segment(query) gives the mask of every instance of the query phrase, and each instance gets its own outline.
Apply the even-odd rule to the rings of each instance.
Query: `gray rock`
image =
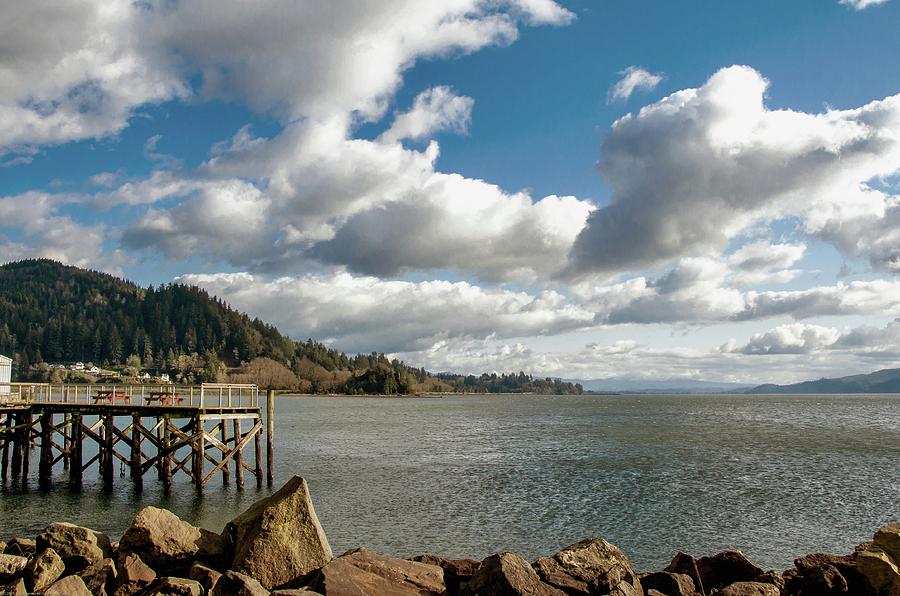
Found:
[[[220,562],[224,553],[223,542],[220,535],[194,526],[182,520],[172,512],[154,507],[147,507],[140,511],[122,537],[119,543],[118,559],[123,562],[129,554],[137,554],[142,561],[158,572],[187,571],[192,561],[197,559]]]
[[[460,593],[465,596],[565,596],[565,592],[542,582],[536,571],[518,554],[507,552],[503,552],[490,556],[484,560],[475,574],[467,583],[462,586]]]
[[[71,575],[60,579],[52,585],[44,592],[45,596],[92,596],[81,578],[75,575]]]
[[[285,586],[321,567],[333,558],[333,554],[313,508],[306,481],[301,476],[295,476],[273,495],[257,502],[242,514],[227,524],[224,534],[233,551],[231,569],[254,577],[267,589]]]
[[[93,564],[79,575],[93,595],[98,596],[110,596],[115,593],[117,585],[117,569],[114,562],[111,558],[105,558]]]
[[[690,576],[681,573],[661,572],[656,572],[647,574],[641,577],[640,581],[643,588],[649,595],[649,590],[655,590],[669,596],[693,596],[701,594],[696,589],[694,582]]]
[[[119,596],[129,596],[137,593],[149,586],[156,578],[156,573],[141,560],[139,556],[133,554],[128,556],[119,566],[118,581],[118,585],[114,595]]]
[[[564,548],[551,557],[540,559],[534,563],[533,567],[543,582],[564,591],[571,596],[615,594],[621,596],[644,596],[641,584],[629,561],[622,551],[602,538],[584,540]]]
[[[47,548],[29,562],[26,568],[26,586],[30,592],[43,592],[60,578],[65,570],[65,565],[61,557],[51,548]]]
[[[255,579],[239,572],[232,571],[228,571],[219,579],[211,593],[211,596],[269,596],[270,592],[265,588]]]
[[[79,573],[95,562],[113,556],[109,537],[105,534],[83,527],[61,522],[51,524],[38,535],[36,542],[37,549],[41,551],[47,548],[53,548],[66,564],[66,573]]]
[[[28,558],[20,556],[7,554],[2,554],[0,557],[0,582],[6,582],[17,578],[24,570],[28,562]]]
[[[362,548],[349,551],[322,567],[310,583],[310,587],[330,596],[351,596],[361,594],[389,594],[397,596],[436,596],[446,594],[443,569],[435,565],[384,556]]]
[[[715,596],[780,596],[781,592],[777,587],[769,583],[753,582],[737,582],[713,592]]]
[[[212,591],[217,581],[221,578],[223,574],[198,562],[196,562],[190,567],[188,575],[189,578],[199,582],[207,591]]]
[[[200,583],[194,580],[174,577],[158,578],[145,589],[140,596],[201,596],[206,592]]]

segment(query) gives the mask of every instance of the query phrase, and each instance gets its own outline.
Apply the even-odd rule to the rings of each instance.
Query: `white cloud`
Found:
[[[663,79],[663,75],[659,74],[654,74],[643,68],[635,66],[631,66],[618,73],[623,76],[619,81],[612,86],[609,92],[610,100],[627,100],[636,90],[649,91],[655,88]]]
[[[803,232],[830,240],[853,256],[868,256],[876,268],[893,269],[900,260],[900,238],[893,233],[876,240],[859,232],[866,228],[893,231],[900,216],[897,199],[871,187],[867,182],[900,172],[900,96],[889,97],[854,110],[832,110],[819,114],[767,109],[763,98],[769,81],[747,66],[735,66],[718,71],[699,89],[685,89],[618,120],[603,143],[599,168],[612,190],[610,204],[593,212],[572,250],[570,274],[594,272],[609,274],[661,265],[683,256],[722,250],[752,224],[799,216]]]
[[[446,339],[548,335],[591,326],[594,313],[566,301],[562,295],[550,291],[537,294],[479,287],[465,282],[431,281],[421,282],[384,281],[371,277],[359,277],[344,273],[265,279],[246,273],[196,274],[179,277],[178,281],[198,285],[221,297],[237,308],[264,318],[295,338],[315,337],[322,340],[333,340],[344,350],[404,351],[424,348]]]
[[[842,329],[802,323],[781,325],[763,333],[753,335],[746,344],[740,345],[734,340],[722,347],[723,351],[751,355],[811,354],[838,351],[850,352],[861,359],[892,361],[900,357],[900,321],[895,320],[882,327],[868,325]]]
[[[466,133],[469,126],[474,99],[457,95],[448,87],[441,86],[432,88],[421,93],[415,99],[412,108],[408,111],[397,115],[391,127],[380,136],[382,141],[391,142],[403,139],[419,140],[431,138],[433,133],[444,130],[460,133]]]
[[[53,259],[68,264],[121,274],[121,265],[128,263],[128,258],[119,250],[108,252],[104,245],[107,239],[107,228],[104,224],[83,225],[68,215],[60,215],[58,210],[65,205],[78,204],[82,198],[71,195],[55,195],[39,192],[29,192],[20,195],[0,197],[0,229],[17,229],[21,238],[18,242],[0,239],[0,260],[5,262],[26,258],[40,257]]]
[[[453,270],[491,280],[533,279],[554,274],[564,263],[570,248],[594,205],[572,197],[548,196],[536,201],[524,192],[510,194],[490,183],[434,170],[439,148],[433,141],[422,151],[403,147],[402,143],[348,138],[347,121],[336,119],[321,123],[308,121],[294,124],[273,140],[253,139],[243,128],[232,142],[219,146],[219,154],[201,169],[192,182],[161,173],[158,180],[129,185],[104,197],[101,203],[137,203],[182,195],[189,198],[180,206],[152,211],[140,225],[130,227],[123,238],[127,247],[161,246],[169,256],[180,258],[188,245],[233,263],[275,270],[295,270],[314,259],[348,268],[357,273],[390,277],[409,271]],[[251,184],[259,191],[256,206],[262,221],[242,235],[204,242],[185,206],[193,201],[204,203],[188,210],[198,218],[215,218],[231,204],[226,200],[208,200],[191,192],[227,183]],[[166,219],[166,226],[153,225],[152,220]],[[165,239],[178,238],[177,246]],[[248,243],[260,250],[247,251]]]
[[[863,10],[869,7],[886,3],[889,0],[840,0],[840,4],[849,6],[857,10]]]
[[[34,151],[34,147],[117,134],[140,106],[193,95],[190,80],[201,80],[198,92],[202,98],[238,99],[259,110],[271,111],[290,121],[305,117],[320,119],[348,113],[364,119],[378,119],[401,82],[401,74],[421,58],[476,51],[486,46],[509,44],[518,36],[518,25],[567,24],[574,16],[551,0],[456,0],[434,3],[413,0],[352,1],[343,3],[285,0],[267,0],[252,3],[216,0],[185,2],[133,2],[129,0],[78,0],[63,4],[49,0],[0,2],[0,153]]]
[[[139,106],[186,95],[188,89],[174,72],[166,55],[149,44],[142,26],[142,11],[128,0],[80,0],[64,3],[47,0],[30,0],[26,2],[11,1],[0,3],[0,154],[11,151],[31,151],[34,147],[115,134],[125,127],[134,109]]]

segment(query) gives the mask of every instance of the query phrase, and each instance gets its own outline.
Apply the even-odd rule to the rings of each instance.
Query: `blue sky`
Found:
[[[900,5],[896,1],[634,2],[523,0],[458,0],[439,5],[412,0],[321,3],[266,1],[252,11],[240,2],[80,2],[11,2],[0,12],[0,205],[0,261],[47,255],[77,265],[109,270],[144,284],[180,281],[199,284],[298,338],[312,336],[348,351],[386,351],[435,370],[517,370],[579,379],[623,375],[742,381],[788,381],[895,366],[900,355],[900,197],[900,67]],[[615,96],[628,72],[639,85]]]

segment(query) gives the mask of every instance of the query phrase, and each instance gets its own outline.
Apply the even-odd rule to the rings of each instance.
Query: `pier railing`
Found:
[[[257,385],[206,383],[199,385],[145,384],[79,384],[69,383],[61,384],[39,383],[0,383],[0,404],[8,405],[38,403],[64,403],[102,405],[106,404],[127,405],[164,405],[168,407],[197,407],[201,408],[244,407],[259,408],[259,390]]]

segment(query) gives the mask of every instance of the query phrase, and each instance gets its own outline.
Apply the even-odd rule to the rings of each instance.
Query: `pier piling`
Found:
[[[123,477],[127,466],[136,491],[142,490],[146,472],[155,467],[165,492],[170,492],[179,471],[188,477],[201,494],[211,479],[221,471],[224,486],[228,486],[232,476],[230,468],[233,460],[235,484],[243,489],[245,469],[255,475],[259,487],[263,482],[261,441],[264,430],[257,387],[250,385],[204,385],[198,388],[185,388],[168,385],[157,390],[125,386],[89,386],[81,393],[76,386],[53,386],[45,384],[11,384],[20,398],[0,406],[0,452],[3,481],[18,481],[23,487],[28,483],[31,446],[39,450],[38,478],[42,488],[52,487],[54,465],[59,461],[67,469],[70,488],[82,487],[84,472],[97,463],[95,470],[107,491],[113,486],[117,464]],[[272,481],[273,446],[271,428],[267,428],[268,480]],[[243,449],[254,440],[256,465],[252,467],[243,461]],[[84,441],[95,443],[98,450],[86,460],[84,454]],[[250,421],[250,428],[245,433],[243,423]]]

